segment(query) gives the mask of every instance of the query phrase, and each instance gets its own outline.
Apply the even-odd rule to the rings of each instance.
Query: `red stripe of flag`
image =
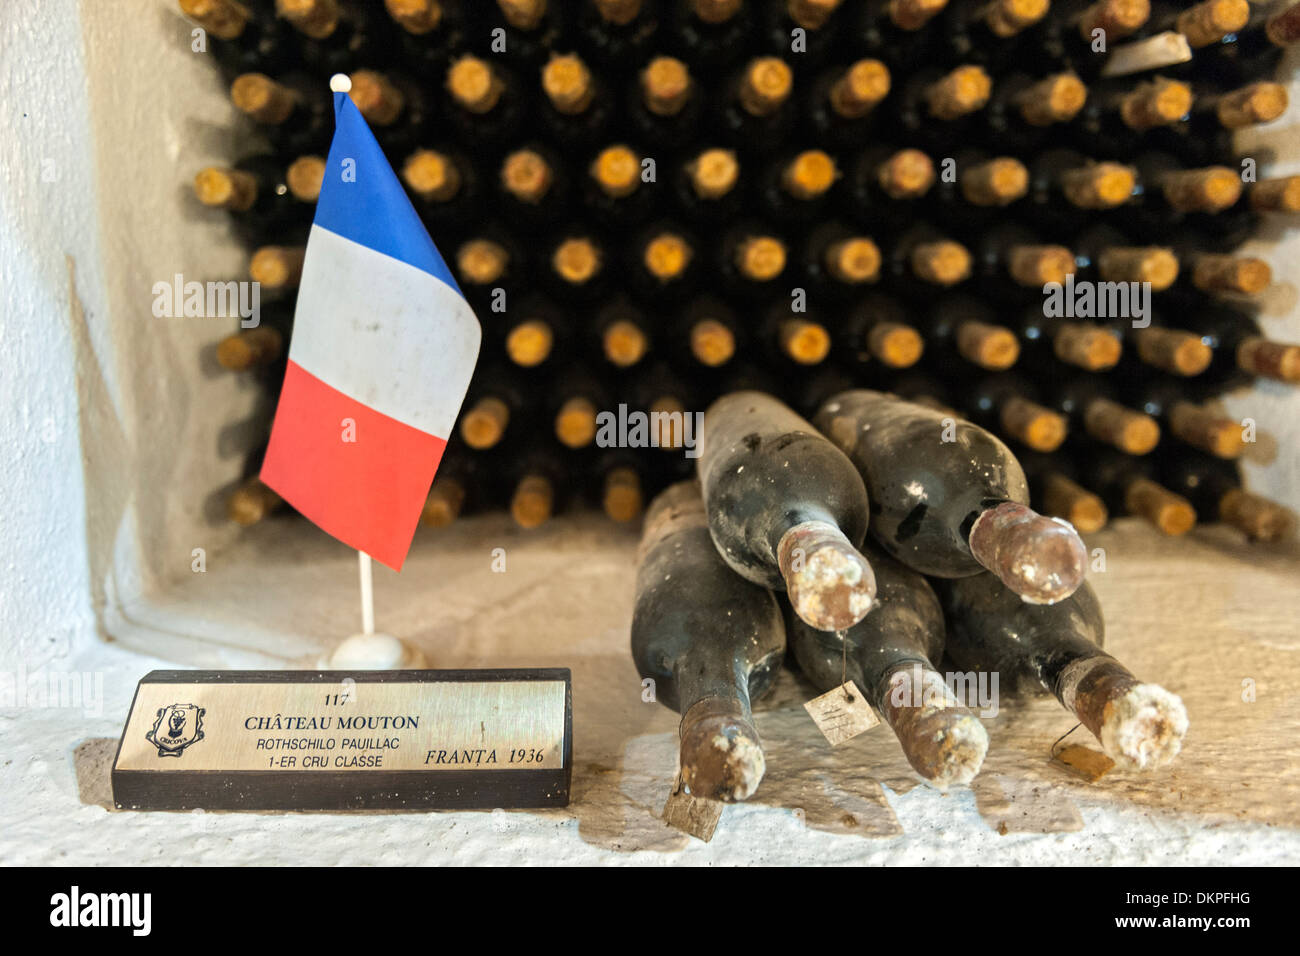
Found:
[[[360,403],[289,361],[260,478],[322,530],[395,570],[400,570],[446,443],[445,439],[418,430]],[[355,435],[355,441],[344,441],[348,431]]]

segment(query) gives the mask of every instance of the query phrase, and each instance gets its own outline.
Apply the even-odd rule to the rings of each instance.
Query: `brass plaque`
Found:
[[[140,681],[113,768],[115,802],[122,808],[305,809],[551,806],[567,804],[571,757],[571,693],[569,672],[565,669],[482,671],[298,672],[184,671],[153,672]]]

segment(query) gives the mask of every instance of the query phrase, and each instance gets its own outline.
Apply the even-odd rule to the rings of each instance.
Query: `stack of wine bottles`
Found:
[[[1284,510],[1243,493],[1236,463],[1250,434],[1215,410],[1216,397],[1257,377],[1300,383],[1300,347],[1269,339],[1257,319],[1257,299],[1272,280],[1268,263],[1236,251],[1266,217],[1300,212],[1300,177],[1259,180],[1253,159],[1234,152],[1234,132],[1281,117],[1287,90],[1272,79],[1282,51],[1300,39],[1300,5],[1149,0],[433,0],[179,0],[180,10],[203,29],[237,106],[269,148],[196,173],[197,201],[225,209],[251,248],[250,272],[268,300],[261,327],[234,333],[218,350],[225,367],[279,387],[305,242],[333,125],[327,77],[349,73],[352,99],[373,129],[484,326],[484,354],[425,511],[426,524],[443,525],[472,509],[507,506],[520,526],[535,527],[578,498],[625,522],[639,517],[645,499],[692,470],[681,416],[742,387],[776,395],[807,415],[838,390],[863,385],[948,409],[997,433],[1020,454],[1036,508],[1093,531],[1115,513],[1138,514],[1172,535],[1200,521],[1228,520],[1256,539],[1276,538],[1288,524]],[[598,417],[619,407],[660,415],[645,448],[609,441]],[[231,517],[251,524],[282,503],[252,477],[231,498]]]
[[[658,700],[680,712],[680,784],[694,796],[723,801],[744,800],[758,788],[767,761],[752,719],[751,702],[770,688],[788,648],[809,680],[831,697],[835,725],[847,721],[853,707],[874,706],[894,732],[913,770],[940,788],[969,782],[981,767],[990,740],[984,726],[940,667],[945,654],[968,688],[996,678],[981,707],[1005,694],[1050,693],[1092,733],[1115,764],[1134,769],[1157,769],[1177,756],[1189,722],[1181,700],[1158,685],[1143,683],[1101,647],[1105,630],[1099,603],[1085,580],[1086,550],[1073,526],[1030,509],[1028,478],[1006,444],[969,421],[950,425],[945,413],[874,390],[850,389],[828,397],[811,423],[768,394],[746,390],[722,396],[707,411],[697,479],[674,483],[651,503],[640,543],[631,647],[641,675],[654,681]]]

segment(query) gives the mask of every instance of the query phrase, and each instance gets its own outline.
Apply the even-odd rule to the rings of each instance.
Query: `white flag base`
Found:
[[[354,634],[341,642],[327,658],[322,659],[320,665],[321,669],[340,670],[369,670],[424,669],[428,667],[427,659],[420,650],[391,635],[380,633]]]

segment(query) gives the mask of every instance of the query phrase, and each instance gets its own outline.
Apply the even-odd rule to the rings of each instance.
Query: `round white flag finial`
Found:
[[[349,76],[342,73],[332,75],[329,84],[332,91],[346,93],[350,92],[352,84]]]

